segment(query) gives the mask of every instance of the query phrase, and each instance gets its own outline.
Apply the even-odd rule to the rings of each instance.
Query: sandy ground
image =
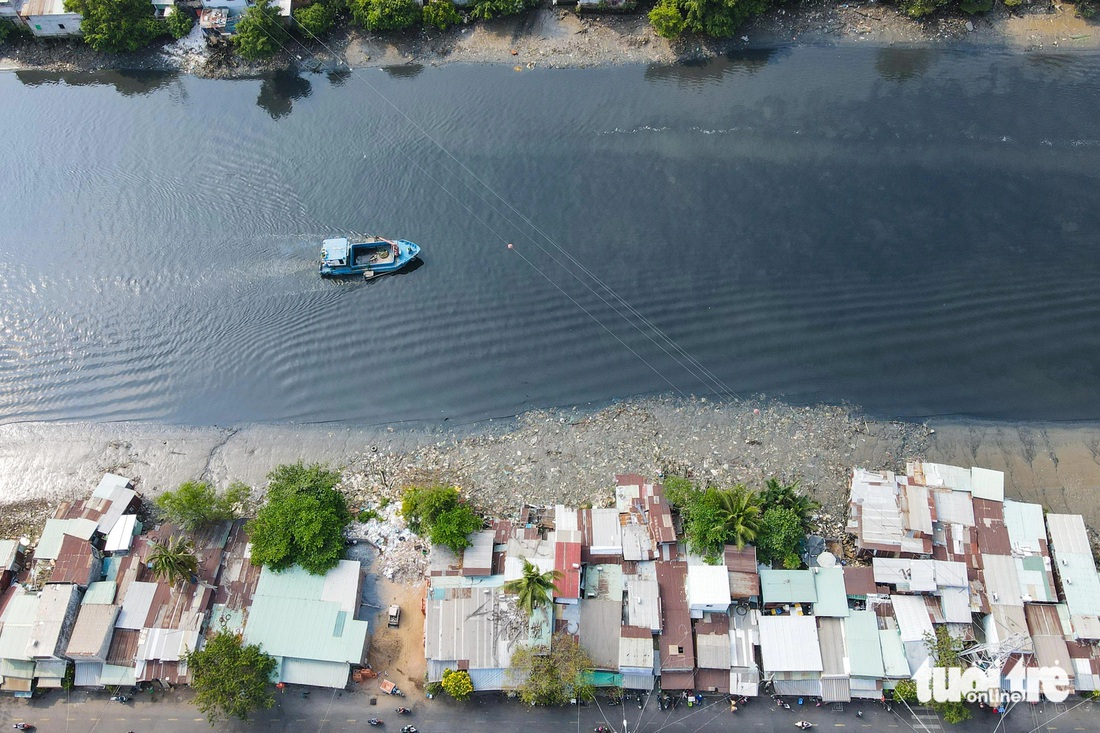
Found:
[[[378,615],[373,626],[369,663],[380,677],[360,683],[360,688],[379,696],[379,712],[389,714],[398,706],[414,708],[426,699],[424,693],[426,670],[426,661],[423,654],[424,644],[424,616],[421,603],[425,590],[424,583],[407,584],[395,583],[380,578],[377,588],[383,609]],[[377,690],[382,679],[390,679],[405,693],[405,699],[391,698]],[[392,603],[402,607],[400,627],[390,628],[388,624],[387,609]]]

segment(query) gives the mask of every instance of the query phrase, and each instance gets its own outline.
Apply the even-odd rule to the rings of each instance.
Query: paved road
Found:
[[[608,706],[605,700],[584,707],[563,709],[529,708],[516,702],[493,696],[462,703],[442,699],[410,703],[415,713],[400,717],[393,711],[400,701],[395,698],[378,698],[378,706],[369,705],[370,694],[360,690],[352,692],[313,692],[304,699],[299,690],[291,688],[277,696],[276,708],[258,713],[252,721],[220,723],[214,729],[231,733],[274,733],[306,730],[321,733],[374,730],[365,721],[375,715],[387,722],[383,729],[396,733],[402,724],[412,723],[426,733],[586,733],[602,722],[622,732],[624,716],[630,733],[723,733],[749,731],[756,733],[793,733],[796,720],[807,719],[819,729],[850,733],[940,733],[944,731],[963,733],[1063,733],[1100,730],[1096,704],[1073,699],[1064,705],[1019,705],[1001,720],[999,716],[979,710],[975,719],[959,726],[944,725],[930,712],[918,711],[916,716],[896,708],[889,713],[877,704],[846,705],[841,709],[807,706],[789,711],[777,709],[765,696],[732,714],[725,700],[707,700],[703,705],[669,711],[659,711],[654,697],[640,710],[635,701],[623,706]],[[190,705],[188,691],[141,695],[133,704],[109,703],[107,693],[50,693],[32,702],[0,697],[0,720],[4,726],[21,721],[37,724],[39,733],[179,733],[211,730],[203,717]]]

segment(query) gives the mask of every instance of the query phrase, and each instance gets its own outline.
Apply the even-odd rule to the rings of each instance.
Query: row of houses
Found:
[[[79,36],[82,15],[65,10],[65,0],[0,0],[0,22],[7,21],[25,28],[36,37],[66,37]],[[223,34],[230,35],[237,22],[251,3],[246,0],[189,0],[178,5],[176,0],[150,0],[156,17],[163,18],[175,12],[194,12],[198,14],[200,27],[209,34]],[[282,17],[290,19],[293,0],[274,0],[272,5],[278,7]]]
[[[368,623],[359,619],[362,574],[359,562],[343,561],[325,576],[312,576],[297,567],[278,573],[253,566],[243,522],[224,522],[186,536],[193,541],[198,570],[188,582],[170,583],[153,575],[148,558],[157,544],[184,534],[168,523],[146,530],[140,519],[141,499],[127,478],[107,473],[87,501],[60,504],[32,551],[23,540],[0,540],[0,691],[28,698],[36,689],[58,688],[68,680],[77,687],[96,688],[154,683],[166,686],[189,683],[186,652],[199,648],[207,632],[223,629],[235,632],[276,658],[278,681],[341,688],[346,685],[353,666],[364,664],[369,642]]]
[[[754,548],[727,546],[719,566],[689,554],[677,539],[676,522],[659,484],[637,475],[618,475],[614,508],[527,507],[518,522],[501,521],[473,537],[473,544],[461,555],[434,547],[428,572],[425,644],[429,681],[439,681],[446,668],[467,670],[476,690],[509,690],[523,683],[511,666],[512,654],[523,646],[546,646],[555,631],[573,634],[595,663],[597,683],[641,690],[689,690],[751,696],[763,691],[820,698],[827,703],[879,698],[930,661],[926,637],[939,625],[966,641],[975,665],[1000,668],[1007,682],[1014,665],[1071,667],[1076,691],[1095,690],[1100,682],[1100,582],[1080,515],[1044,515],[1040,505],[1005,500],[1003,473],[918,462],[909,463],[906,474],[857,470],[852,475],[850,532],[856,540],[857,557],[845,561],[813,542],[806,570],[778,570],[758,565]],[[525,559],[544,571],[559,570],[552,601],[529,618],[518,611],[502,586],[521,575]]]

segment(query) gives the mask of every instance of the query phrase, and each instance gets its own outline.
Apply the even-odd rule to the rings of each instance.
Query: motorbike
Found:
[[[130,698],[123,695],[116,695],[111,697],[110,696],[110,701],[114,701],[122,703],[128,703]]]
[[[367,721],[370,726],[381,726],[385,723],[381,720],[376,718],[372,718]]]
[[[593,729],[594,733],[612,733],[612,729],[608,726],[604,725],[598,725]]]
[[[412,712],[410,708],[404,707],[400,707],[395,710],[399,714],[409,714]]]
[[[23,723],[17,723],[12,725],[14,729],[26,731],[30,731],[35,729],[35,726],[33,724]]]
[[[807,721],[799,721],[794,725],[801,730],[807,730],[813,727],[813,724]]]
[[[418,729],[412,725],[406,725],[401,729],[401,733],[419,733]]]

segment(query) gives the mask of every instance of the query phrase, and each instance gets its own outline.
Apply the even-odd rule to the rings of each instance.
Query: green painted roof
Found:
[[[830,617],[847,617],[849,613],[846,588],[844,582],[843,571],[842,567],[825,567],[812,570],[817,601],[814,605],[814,615]]]
[[[897,630],[879,630],[879,638],[885,677],[901,678],[910,679],[910,670],[900,634]]]
[[[783,603],[816,602],[817,596],[813,574],[807,570],[784,570],[762,569],[760,573],[762,599],[765,604]]]
[[[89,519],[51,519],[47,520],[40,538],[34,552],[35,559],[56,559],[60,552],[62,543],[65,535],[75,536],[85,540],[90,540],[97,528],[97,523]]]
[[[112,581],[97,581],[89,584],[88,588],[82,600],[82,604],[86,604],[109,605],[114,603],[117,589],[116,584]]]
[[[368,622],[354,619],[354,609],[358,604],[359,563],[346,561],[324,576],[314,576],[297,567],[278,573],[263,568],[244,631],[245,643],[258,644],[271,656],[327,662],[360,664],[366,648]]]
[[[337,688],[344,688],[348,683],[350,672],[350,665],[346,663],[321,661],[309,659],[282,658],[278,660],[277,672],[279,679],[286,683]]]
[[[850,676],[879,679],[884,676],[884,667],[876,615],[871,611],[857,611],[853,610],[845,620],[845,632],[849,654]]]
[[[0,662],[0,676],[9,677],[13,677],[21,679],[33,679],[36,665],[34,661],[26,660],[2,659]]]
[[[134,667],[123,666],[104,664],[100,676],[100,680],[101,684],[106,685],[131,686],[136,684],[136,676]]]

